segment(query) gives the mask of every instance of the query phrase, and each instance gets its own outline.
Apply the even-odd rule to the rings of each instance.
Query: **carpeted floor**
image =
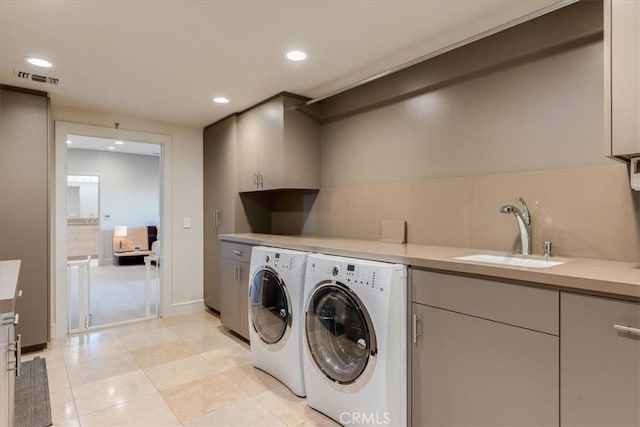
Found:
[[[21,375],[16,377],[15,398],[15,427],[44,427],[52,425],[52,421],[47,373],[45,359],[37,357],[32,360],[22,363]]]
[[[119,322],[140,319],[144,318],[145,310],[145,265],[123,266],[117,266],[109,265],[99,266],[92,264],[90,273],[91,277],[89,305],[88,310],[90,314],[89,326],[102,326]],[[70,329],[74,330],[79,327],[78,318],[78,287],[77,272],[73,272],[69,289],[70,295],[69,303],[70,321]],[[152,268],[151,307],[151,313],[156,313],[157,307],[157,271]]]

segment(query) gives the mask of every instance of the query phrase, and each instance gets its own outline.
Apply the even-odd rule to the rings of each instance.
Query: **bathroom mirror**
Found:
[[[99,176],[87,175],[67,175],[67,216],[69,221],[76,221],[93,223],[97,223],[99,218]]]

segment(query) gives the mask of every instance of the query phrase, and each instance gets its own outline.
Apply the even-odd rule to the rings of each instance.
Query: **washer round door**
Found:
[[[366,384],[374,369],[377,351],[376,336],[369,314],[359,298],[350,288],[338,282],[330,281],[318,284],[312,294],[308,303],[305,322],[305,329],[307,340],[307,348],[315,365],[333,385],[343,390],[356,390]]]
[[[252,280],[249,291],[250,315],[252,326],[262,341],[277,350],[285,343],[290,333],[292,321],[292,315],[290,310],[291,302],[285,285],[277,273],[269,267],[264,267],[256,272]]]

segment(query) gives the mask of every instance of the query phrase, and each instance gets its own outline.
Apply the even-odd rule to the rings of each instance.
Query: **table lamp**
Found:
[[[122,240],[127,237],[127,226],[118,225],[120,226],[114,226],[114,236],[120,238],[119,241],[119,247],[118,251],[122,253]]]

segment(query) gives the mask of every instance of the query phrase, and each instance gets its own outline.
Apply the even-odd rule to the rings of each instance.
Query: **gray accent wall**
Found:
[[[580,47],[510,67],[502,68],[490,74],[472,78],[389,105],[328,123],[323,127],[322,162],[322,186],[327,187],[395,181],[452,177],[613,164],[605,156],[602,148],[603,126],[603,46],[601,40]]]
[[[580,2],[523,25],[532,31],[528,36],[517,27],[451,53],[323,101],[321,189],[304,225],[304,234],[372,240],[379,240],[381,220],[407,220],[408,243],[518,252],[518,229],[512,217],[498,213],[503,204],[516,204],[519,196],[527,201],[533,217],[533,252],[540,255],[544,239],[553,241],[555,255],[637,262],[640,258],[640,193],[630,191],[626,166],[607,158],[603,149],[604,123],[602,8],[598,2]],[[522,54],[507,49],[510,41],[524,49]],[[554,33],[557,43],[546,37]],[[501,62],[499,52],[507,55]],[[452,72],[457,78],[446,78]]]

